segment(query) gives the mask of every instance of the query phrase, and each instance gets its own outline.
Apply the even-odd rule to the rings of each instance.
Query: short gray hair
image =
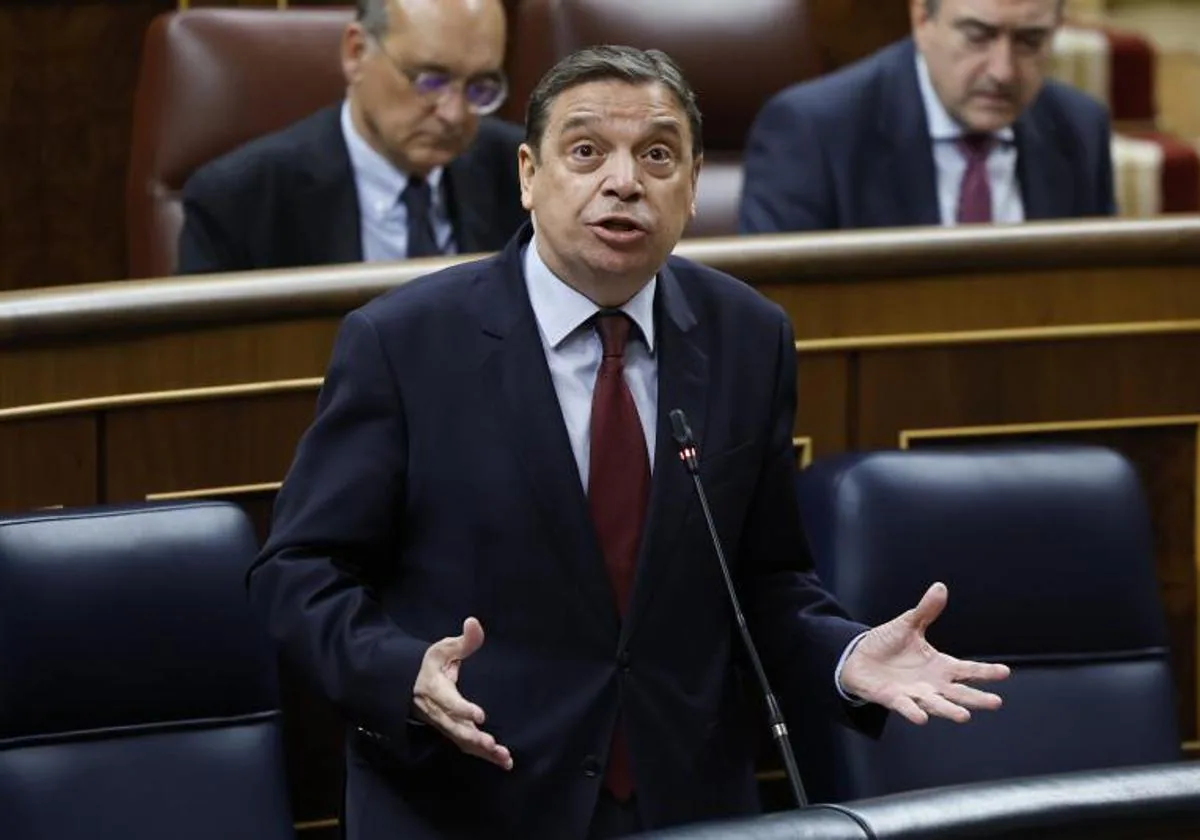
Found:
[[[389,23],[388,19],[387,8],[391,0],[356,0],[356,19],[365,30],[370,34],[377,37],[382,37],[387,32]]]
[[[695,94],[678,65],[664,52],[617,45],[599,45],[578,50],[561,60],[543,76],[529,98],[525,125],[526,143],[540,156],[540,145],[554,101],[563,92],[583,84],[596,81],[616,80],[635,85],[661,83],[671,92],[687,116],[692,139],[692,154],[697,158],[703,153],[702,120]]]

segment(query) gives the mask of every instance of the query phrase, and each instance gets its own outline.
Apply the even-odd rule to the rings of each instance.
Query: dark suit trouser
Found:
[[[611,840],[629,836],[643,831],[636,807],[636,798],[632,798],[624,803],[618,801],[602,789],[588,834],[588,840]]]

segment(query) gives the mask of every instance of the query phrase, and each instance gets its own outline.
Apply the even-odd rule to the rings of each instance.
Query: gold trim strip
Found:
[[[323,376],[299,379],[263,381],[259,382],[124,394],[64,401],[34,404],[0,409],[0,421],[13,419],[150,405],[154,405],[245,396],[255,396],[318,389],[323,381]]]
[[[811,464],[813,457],[813,441],[811,436],[793,436],[792,440],[793,450],[801,450],[800,464],[802,469]]]
[[[911,441],[923,439],[963,437],[980,437],[1065,431],[1082,431],[1112,429],[1144,428],[1148,427],[1200,425],[1200,415],[1170,415],[1123,418],[1111,418],[1071,421],[1055,421],[989,425],[901,430],[899,437],[900,449],[907,449]],[[1196,544],[1200,549],[1200,540]]]
[[[293,826],[295,831],[305,831],[331,828],[335,828],[339,826],[339,820],[335,818],[324,819],[300,822],[295,822]]]
[[[150,493],[145,496],[146,501],[172,501],[209,498],[277,491],[282,486],[280,481],[262,483],[191,489],[187,490]]]
[[[913,333],[796,340],[795,346],[797,353],[825,353],[833,351],[902,348],[935,346],[1016,342],[1057,341],[1134,336],[1161,335],[1200,332],[1200,320],[1189,320],[1115,323],[1043,327],[1022,327],[946,332]]]

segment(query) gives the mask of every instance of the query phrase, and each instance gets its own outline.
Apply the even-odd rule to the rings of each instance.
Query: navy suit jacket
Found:
[[[750,233],[940,225],[934,157],[915,65],[915,45],[906,39],[836,73],[788,88],[772,98],[762,109],[750,131],[745,156],[745,179],[739,214],[740,231]],[[1051,79],[1013,126],[1018,156],[1018,176],[1026,220],[1112,215],[1115,211],[1108,113],[1103,106],[1080,92]]]
[[[184,274],[299,267],[358,262],[363,259],[359,206],[353,170],[341,128],[339,102],[279,131],[255,140],[201,167],[185,183],[182,199],[185,217],[179,240],[177,273]],[[451,219],[459,253],[499,251],[529,217],[521,205],[516,154],[524,133],[517,126],[485,117],[471,146],[448,166],[445,180]]]
[[[669,434],[668,410],[681,407],[694,426],[711,505],[763,656],[778,690],[875,732],[884,723],[881,707],[849,708],[836,693],[833,669],[846,644],[864,627],[847,619],[815,578],[796,506],[792,436],[796,381],[792,331],[783,310],[728,275],[673,257],[661,271],[655,305],[659,388],[657,440],[649,514],[627,619],[618,616],[526,289],[521,255],[531,233],[527,226],[500,255],[460,265],[405,285],[350,314],[339,331],[314,423],[303,438],[278,497],[271,535],[248,579],[252,597],[284,651],[340,708],[350,724],[345,826],[351,840],[446,838],[583,838],[592,817],[618,712],[627,730],[642,817],[652,827],[756,811],[754,727],[740,686],[739,643],[720,572],[691,485]],[[486,728],[513,752],[511,773],[461,753],[435,730],[410,723],[412,687],[428,643],[459,633],[467,616],[480,618],[487,640],[461,667],[460,690],[487,712]]]

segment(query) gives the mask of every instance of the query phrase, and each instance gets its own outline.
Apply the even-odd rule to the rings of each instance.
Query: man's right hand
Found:
[[[461,663],[482,646],[484,639],[483,628],[478,620],[472,617],[464,621],[462,634],[455,637],[446,637],[430,646],[424,656],[413,690],[413,703],[418,719],[435,727],[466,753],[482,758],[506,770],[511,769],[513,764],[509,750],[496,742],[493,736],[478,728],[485,722],[484,710],[467,700],[458,692],[457,683]]]

